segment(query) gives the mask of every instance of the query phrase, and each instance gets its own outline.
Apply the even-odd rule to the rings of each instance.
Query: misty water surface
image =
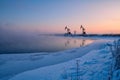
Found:
[[[0,41],[0,54],[16,53],[29,53],[44,52],[53,52],[60,51],[68,49],[82,46],[92,43],[95,40],[87,39],[76,38],[68,37],[64,37],[60,36],[62,37],[58,36],[60,37],[54,36],[39,35],[25,36],[13,36],[12,34],[12,37],[10,36],[5,37],[5,35]]]

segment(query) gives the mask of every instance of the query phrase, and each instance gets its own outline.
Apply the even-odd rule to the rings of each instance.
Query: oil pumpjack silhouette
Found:
[[[67,33],[65,34],[69,35],[73,35],[72,34],[70,30],[71,29],[67,27],[69,26],[65,26],[65,30]],[[86,35],[86,33],[85,29],[81,24],[80,29],[81,31],[82,29],[82,35]],[[76,31],[74,31],[74,34],[76,34]]]
[[[81,24],[80,29],[82,29],[82,34],[85,35],[86,33],[85,29]]]
[[[70,30],[71,29],[66,26],[65,29],[66,30],[68,35],[71,35],[72,34]]]

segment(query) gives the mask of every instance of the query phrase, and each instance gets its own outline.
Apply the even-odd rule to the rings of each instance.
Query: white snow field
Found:
[[[1,78],[0,80],[108,80],[110,74],[112,59],[112,55],[107,44],[108,43],[112,43],[113,40],[98,40],[91,44],[78,48],[57,52],[51,54],[45,53],[24,54],[4,54],[0,55],[0,64],[4,64],[1,66],[0,67],[0,74]],[[120,80],[120,77],[114,77],[114,79],[112,80]]]

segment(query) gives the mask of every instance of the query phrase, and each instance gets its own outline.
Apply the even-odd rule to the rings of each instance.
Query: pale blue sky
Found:
[[[75,31],[79,32],[79,27],[81,24],[83,25],[87,28],[87,32],[90,33],[111,33],[120,32],[120,0],[0,0],[0,24],[5,27],[5,24],[7,24],[7,26],[12,25],[12,28],[15,28],[24,30],[40,32],[49,32],[51,33],[64,32],[64,28],[67,24],[71,29],[71,31],[77,30]],[[100,28],[105,28],[104,30]],[[101,32],[98,32],[99,31]]]

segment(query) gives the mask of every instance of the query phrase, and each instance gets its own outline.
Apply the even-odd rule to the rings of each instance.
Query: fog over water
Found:
[[[0,52],[1,54],[14,53],[29,53],[44,52],[53,52],[60,51],[72,48],[83,46],[88,44],[92,42],[93,42],[93,40],[85,39],[72,38],[68,37],[60,36],[62,37],[55,36],[41,35],[38,33],[26,31],[24,31],[16,29],[12,29],[12,27],[0,27],[0,38],[1,36],[0,43]]]

